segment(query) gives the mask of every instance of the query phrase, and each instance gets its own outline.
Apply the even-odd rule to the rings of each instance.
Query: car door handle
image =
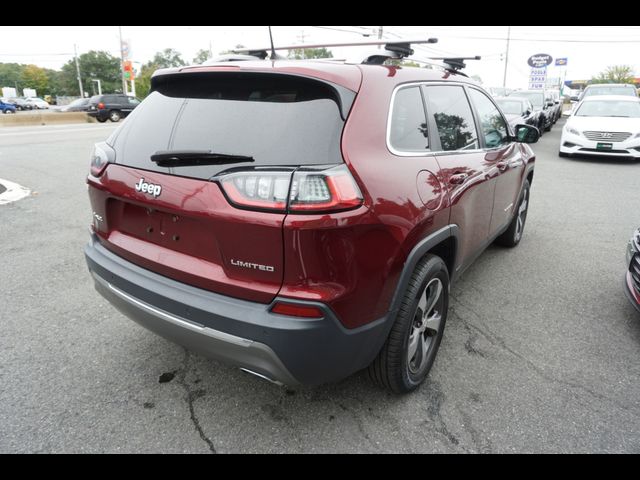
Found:
[[[496,166],[500,172],[504,172],[508,169],[509,165],[507,162],[498,162]]]
[[[462,174],[456,174],[451,176],[449,180],[449,183],[455,185],[460,185],[464,183],[467,179],[469,175],[465,173],[460,173]]]

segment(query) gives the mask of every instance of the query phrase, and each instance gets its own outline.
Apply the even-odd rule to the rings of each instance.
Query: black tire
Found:
[[[570,154],[560,151],[559,150],[558,156],[564,158],[566,158],[570,157]]]
[[[551,123],[545,128],[545,132],[550,132],[552,130],[553,122],[549,122]]]
[[[386,341],[377,357],[368,368],[368,373],[373,382],[397,394],[404,394],[415,390],[426,378],[433,364],[442,339],[447,317],[449,294],[449,273],[445,263],[439,256],[427,255],[418,264],[405,291],[399,311]],[[427,321],[421,322],[426,318],[419,306],[424,301],[428,305],[430,291],[434,294],[438,287],[442,288],[431,308],[427,307],[426,314],[433,313],[432,319],[439,315],[437,331],[427,329],[425,325],[434,325]],[[415,344],[419,344],[412,359],[408,358],[411,337],[415,338]],[[425,333],[418,333],[421,329]]]
[[[101,123],[104,123],[109,119],[105,118],[96,117],[96,120]]]
[[[116,123],[120,121],[122,117],[122,115],[120,111],[116,110],[113,110],[109,112],[109,119],[111,122]]]
[[[517,203],[517,206],[514,211],[514,216],[511,223],[506,231],[495,240],[497,244],[510,248],[514,248],[519,244],[522,238],[528,212],[530,196],[530,184],[528,180],[525,180],[522,190]],[[526,202],[524,211],[520,212],[524,202]],[[519,219],[521,219],[521,224],[519,223]]]

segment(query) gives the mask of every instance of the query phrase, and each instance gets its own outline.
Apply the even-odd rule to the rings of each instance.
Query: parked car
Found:
[[[140,104],[140,99],[122,94],[108,94],[106,95],[97,95],[90,98],[88,109],[88,114],[103,123],[109,120],[113,122],[118,122],[127,116]]]
[[[16,107],[14,104],[10,103],[5,99],[0,99],[0,112],[4,114],[12,113],[16,113]]]
[[[533,106],[534,110],[538,117],[539,124],[537,125],[541,135],[545,131],[550,131],[553,125],[553,120],[555,113],[553,102],[550,101],[548,96],[544,90],[518,90],[511,93],[508,97],[516,97],[525,98],[529,100]]]
[[[512,137],[507,122],[489,94],[463,75],[414,68],[296,61],[245,61],[230,70],[229,63],[158,71],[153,75],[150,95],[107,141],[94,146],[88,183],[93,216],[92,235],[84,253],[97,290],[117,308],[144,327],[187,347],[278,383],[314,385],[336,381],[365,368],[376,382],[397,393],[411,392],[425,379],[436,357],[447,318],[450,285],[492,241],[514,248],[521,241],[528,211],[535,158],[528,144],[538,140],[538,129],[521,124]]]
[[[561,98],[559,90],[547,90],[548,98],[548,102],[553,102],[554,106],[552,107],[554,114],[553,121],[554,125],[562,116],[563,110],[563,99]]]
[[[625,293],[627,297],[640,313],[640,229],[638,229],[628,243],[626,257],[626,263],[628,267],[625,278]]]
[[[636,87],[631,84],[596,84],[587,86],[581,95],[580,100],[584,99],[591,96],[604,96],[609,95],[638,97]]]
[[[36,97],[25,98],[25,104],[31,107],[31,109],[49,109],[49,105],[47,102],[40,98]]]
[[[7,98],[7,103],[10,103],[15,105],[17,110],[19,111],[26,110],[32,110],[33,106],[27,103],[25,99],[17,97]]]
[[[562,133],[559,153],[560,157],[567,157],[575,154],[605,156],[616,156],[640,158],[640,101],[639,97],[623,96],[589,96],[579,103],[565,125]]]
[[[91,98],[79,98],[67,105],[60,107],[58,111],[65,112],[84,112],[88,111]]]
[[[525,124],[537,127],[540,123],[539,118],[540,113],[535,111],[534,107],[528,99],[520,97],[496,97],[495,100],[498,105],[501,109],[512,128],[514,128],[519,124]]]

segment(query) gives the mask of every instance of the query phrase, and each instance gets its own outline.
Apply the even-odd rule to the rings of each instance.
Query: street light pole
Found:
[[[125,61],[123,48],[122,33],[121,26],[119,26],[119,38],[120,42],[121,64],[121,68],[122,84],[123,94],[127,95],[127,86],[125,77],[124,66],[124,59]]]
[[[503,82],[503,87],[506,87],[507,79],[507,73],[509,57],[510,46],[510,42],[511,26],[508,26],[507,41],[505,63]]]
[[[75,62],[77,73],[77,77],[79,88],[81,98],[84,98],[84,93],[81,78],[79,63],[77,52],[77,47],[75,43],[74,46]]]
[[[102,95],[101,82],[101,80],[99,79],[92,79],[92,82],[97,82],[98,86],[98,95]]]

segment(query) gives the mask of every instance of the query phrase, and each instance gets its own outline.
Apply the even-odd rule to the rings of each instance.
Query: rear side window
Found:
[[[391,147],[396,150],[403,152],[426,152],[429,148],[429,143],[428,128],[422,95],[420,87],[403,88],[397,92],[394,99],[393,110],[390,124],[389,141]]]
[[[506,122],[493,102],[483,93],[475,89],[471,88],[469,94],[478,114],[480,125],[485,142],[485,148],[495,148],[509,142],[509,135]]]
[[[270,74],[215,74],[188,74],[178,78],[162,80],[152,94],[134,110],[115,138],[116,159],[118,163],[138,168],[189,177],[207,179],[226,169],[239,167],[321,165],[342,163],[340,140],[344,124],[336,92],[324,83],[304,78]],[[229,165],[207,165],[183,167],[159,167],[149,159],[157,151],[208,151],[220,154],[252,157],[254,162]]]
[[[430,86],[425,89],[428,101],[428,109],[432,112],[437,126],[442,151],[473,150],[479,149],[478,136],[472,111],[463,88],[459,86]]]

